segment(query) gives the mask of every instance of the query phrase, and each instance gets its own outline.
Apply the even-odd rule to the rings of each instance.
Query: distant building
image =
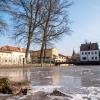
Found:
[[[46,52],[46,60],[48,61],[52,60],[50,61],[58,62],[62,62],[66,61],[66,56],[65,56],[61,54],[60,55],[57,48],[49,48],[51,49],[47,49]],[[32,51],[31,53],[32,61],[33,63],[39,61],[40,59],[40,50],[36,50],[38,51]]]
[[[26,49],[22,48],[15,47],[11,46],[3,46],[1,47],[0,48],[0,64],[3,65],[8,64],[6,65],[17,64],[23,64],[23,58],[25,58],[25,53]]]
[[[72,55],[71,60],[74,61],[80,61],[80,54],[75,52],[74,49]]]
[[[58,49],[54,48],[50,48],[52,49],[47,49],[46,52],[46,59],[48,60],[52,59],[51,60],[57,59],[58,55]],[[32,61],[35,61],[40,59],[40,52],[42,51],[38,50],[36,51],[32,51],[31,53]]]
[[[65,61],[72,61],[72,56],[67,56],[67,60]]]
[[[80,49],[80,60],[83,61],[99,61],[100,60],[99,53],[99,48],[97,43],[84,43],[86,44],[81,44]]]
[[[67,56],[60,54],[59,55],[58,59],[55,60],[58,62],[66,62],[67,60]]]

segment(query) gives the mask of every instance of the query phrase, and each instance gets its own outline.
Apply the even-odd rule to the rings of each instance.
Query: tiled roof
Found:
[[[80,49],[80,51],[84,51],[95,50],[99,50],[98,45],[97,43],[87,43],[85,44],[81,44]]]
[[[66,57],[68,56],[62,55],[64,54],[59,54],[59,56]]]
[[[1,48],[0,46],[0,51],[7,51],[20,52],[26,52],[26,49],[24,48],[15,47],[11,46],[2,46]]]

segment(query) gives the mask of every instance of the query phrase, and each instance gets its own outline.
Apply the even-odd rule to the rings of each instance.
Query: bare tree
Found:
[[[5,23],[5,22],[1,17],[0,19],[0,34],[4,34],[4,30],[5,31],[7,27],[7,23]]]
[[[28,53],[30,48],[31,43],[35,40],[36,42],[37,40],[41,41],[41,49],[40,58],[41,60],[44,56],[44,60],[46,56],[46,52],[47,44],[49,41],[53,41],[54,39],[58,39],[60,37],[64,34],[69,32],[68,21],[68,16],[67,9],[71,4],[67,1],[69,0],[4,0],[9,3],[8,4],[1,7],[3,10],[4,11],[12,15],[13,16],[14,24],[14,32],[15,32],[14,36],[16,40],[25,44],[25,42],[27,47],[26,51],[26,55],[25,56],[27,62]]]
[[[45,9],[44,7],[45,11],[44,12],[42,28],[43,32],[42,40],[41,40],[42,42],[41,47],[40,60],[42,64],[43,60],[45,60],[46,54],[47,45],[48,41],[53,41],[53,40],[61,38],[61,36],[65,34],[69,34],[70,28],[69,30],[68,21],[69,23],[68,18],[68,7],[73,3],[68,2],[68,0],[43,0],[45,1],[44,5]]]
[[[2,35],[7,27],[7,24],[5,20],[2,18],[4,17],[0,16],[0,32]],[[0,3],[0,12],[2,16],[2,13],[2,9],[3,5],[6,5],[6,1],[5,0],[1,0]]]
[[[13,38],[17,39],[16,40],[25,44],[26,42],[26,56],[25,54],[26,62],[27,62],[28,53],[30,48],[30,46],[32,42],[34,39],[34,35],[38,34],[39,32],[39,25],[41,25],[42,13],[41,14],[42,6],[41,7],[42,3],[41,1],[43,0],[5,0],[8,1],[8,7],[4,7],[3,10],[3,11],[7,12],[13,16],[14,26],[14,32],[15,32],[13,36]]]

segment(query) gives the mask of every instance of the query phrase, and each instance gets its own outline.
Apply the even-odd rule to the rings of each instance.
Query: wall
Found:
[[[58,49],[54,48],[50,49],[48,49],[46,50],[46,54],[47,60],[54,60],[55,58],[55,61],[61,62],[65,62],[66,61],[66,57],[64,56],[59,56],[59,54]],[[33,62],[35,62],[39,60],[40,54],[40,50],[38,51],[34,51],[32,52],[32,56]]]
[[[80,57],[81,61],[99,61],[99,50],[93,50],[89,51],[81,51],[80,54],[81,56]],[[86,59],[85,60],[85,58],[86,58]]]
[[[55,48],[51,49],[47,49],[46,52],[46,56],[47,58],[51,58],[51,59],[55,57],[53,56],[58,56],[58,50]],[[38,51],[33,51],[32,54],[32,59],[38,59],[40,56],[40,50]]]
[[[2,65],[7,64],[9,65],[14,64],[23,64],[23,58],[25,58],[25,53],[19,52],[0,52],[0,63],[1,65],[4,64]]]

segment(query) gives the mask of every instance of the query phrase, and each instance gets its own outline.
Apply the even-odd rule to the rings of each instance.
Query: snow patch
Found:
[[[53,86],[49,85],[47,86],[33,86],[32,89],[33,94],[35,92],[41,91],[49,93],[50,93],[54,92],[52,91],[59,88],[61,88],[61,86]]]

